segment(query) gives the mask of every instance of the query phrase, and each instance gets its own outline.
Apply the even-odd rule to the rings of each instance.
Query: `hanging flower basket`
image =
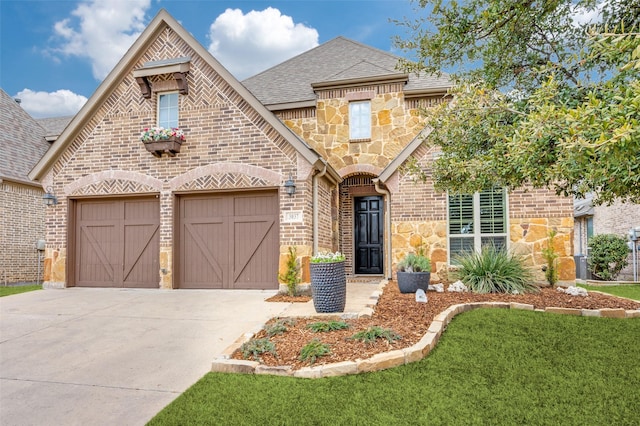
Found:
[[[177,152],[179,154],[181,146],[185,139],[184,133],[179,128],[165,129],[159,126],[154,128],[146,129],[141,133],[141,139],[147,151],[152,153],[156,157],[160,158],[164,152],[173,158]]]
[[[346,278],[344,257],[340,254],[338,259],[343,259],[337,261],[318,260],[318,258],[312,259],[310,266],[311,284],[312,296],[316,312],[321,313],[343,312],[346,304]]]

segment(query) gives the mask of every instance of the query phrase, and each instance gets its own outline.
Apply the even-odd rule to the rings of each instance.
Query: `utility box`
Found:
[[[587,280],[592,279],[592,275],[588,267],[587,261],[587,257],[584,255],[574,255],[574,259],[576,267],[576,279]]]
[[[41,239],[39,240],[37,240],[35,246],[38,251],[43,251],[45,250],[45,246],[46,244],[45,240]]]

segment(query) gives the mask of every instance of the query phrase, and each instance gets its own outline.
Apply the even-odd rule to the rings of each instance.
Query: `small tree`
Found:
[[[280,274],[279,277],[280,280],[287,284],[288,290],[288,294],[291,296],[297,296],[297,286],[300,281],[299,275],[300,269],[298,265],[297,258],[297,251],[296,247],[289,247],[288,251],[289,251],[286,264],[287,269],[285,274]]]
[[[542,255],[545,259],[546,263],[544,270],[546,279],[551,287],[554,287],[558,280],[558,275],[557,260],[559,256],[556,252],[554,246],[554,239],[557,233],[556,230],[550,230],[547,245],[548,246],[542,249]]]
[[[592,237],[588,244],[590,250],[588,258],[588,263],[590,270],[594,276],[601,280],[614,280],[620,272],[628,263],[627,259],[629,250],[626,241],[623,237],[611,234],[602,234]]]

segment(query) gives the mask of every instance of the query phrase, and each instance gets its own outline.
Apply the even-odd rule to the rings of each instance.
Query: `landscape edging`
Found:
[[[455,316],[461,313],[480,308],[516,309],[561,314],[591,317],[601,317],[625,319],[630,318],[640,318],[640,310],[631,310],[604,308],[595,310],[553,307],[548,307],[544,309],[535,309],[533,305],[513,302],[472,302],[470,303],[452,305],[434,317],[425,335],[415,344],[409,347],[376,354],[369,358],[301,368],[297,370],[293,370],[292,366],[266,366],[254,361],[230,359],[230,355],[246,341],[250,339],[251,333],[246,333],[237,340],[212,362],[212,372],[251,374],[268,374],[313,379],[378,371],[418,361],[426,357],[437,344],[446,327]],[[366,315],[370,316],[371,307],[366,307]],[[384,288],[385,282],[380,285]]]

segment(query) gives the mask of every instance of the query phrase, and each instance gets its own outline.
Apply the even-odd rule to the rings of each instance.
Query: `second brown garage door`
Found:
[[[177,234],[178,248],[177,260],[178,286],[184,288],[278,289],[277,277],[279,250],[278,196],[277,191],[253,192],[179,196],[179,205]]]

